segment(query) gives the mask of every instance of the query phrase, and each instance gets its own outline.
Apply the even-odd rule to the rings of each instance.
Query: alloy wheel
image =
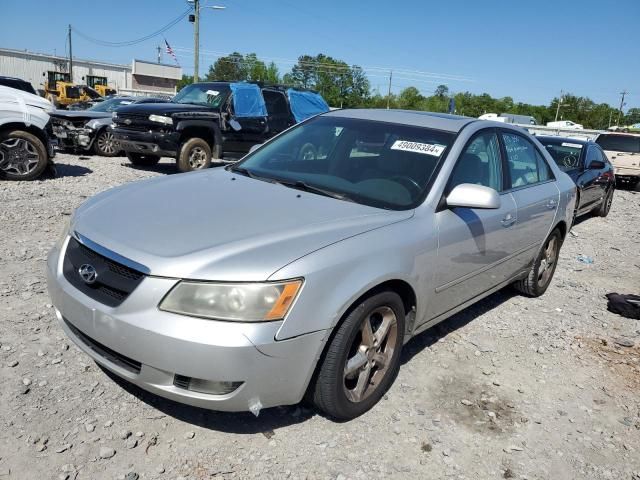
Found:
[[[373,393],[387,373],[393,358],[398,332],[397,319],[393,310],[385,305],[375,309],[365,317],[351,346],[349,354],[344,366],[343,385],[345,396],[352,402],[357,403],[365,399]]]
[[[555,235],[550,238],[543,251],[543,256],[538,269],[538,284],[541,286],[545,286],[550,280],[553,273],[558,254],[558,239]]]
[[[104,153],[110,155],[115,153],[114,137],[112,133],[108,131],[106,131],[99,135],[97,141],[99,150]]]
[[[192,169],[201,169],[206,165],[207,161],[207,155],[204,149],[200,147],[194,147],[189,154],[189,163]]]
[[[37,168],[40,158],[36,146],[26,139],[18,138],[10,138],[0,143],[0,170],[9,173],[14,173],[18,175],[25,176]]]

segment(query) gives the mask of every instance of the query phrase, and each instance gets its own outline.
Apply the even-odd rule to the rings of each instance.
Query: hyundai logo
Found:
[[[94,284],[98,276],[96,269],[92,265],[88,264],[82,264],[78,270],[79,275],[86,284]]]

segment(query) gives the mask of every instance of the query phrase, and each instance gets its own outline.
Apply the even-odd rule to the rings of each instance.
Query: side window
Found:
[[[529,140],[522,136],[517,134],[502,132],[502,137],[504,142],[507,158],[508,171],[512,187],[516,188],[542,182],[552,178],[548,166],[535,147]]]
[[[502,180],[502,173],[500,152],[498,140],[496,133],[492,131],[485,131],[476,135],[466,147],[458,159],[451,175],[448,187],[449,191],[459,184],[467,183],[481,185],[489,187],[499,191],[503,191]]]
[[[287,102],[283,93],[278,92],[270,90],[263,90],[262,92],[266,105],[267,111],[269,116],[288,117],[289,115],[289,111],[288,107]]]

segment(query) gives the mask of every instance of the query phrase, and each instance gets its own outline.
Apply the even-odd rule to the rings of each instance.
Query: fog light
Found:
[[[223,381],[213,381],[189,377],[175,374],[174,379],[173,386],[187,390],[200,393],[216,395],[223,395],[228,394],[236,390],[241,386],[243,382]]]

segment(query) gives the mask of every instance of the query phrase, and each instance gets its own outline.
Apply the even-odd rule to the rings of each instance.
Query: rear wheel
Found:
[[[364,413],[376,404],[394,381],[399,369],[404,330],[404,307],[401,299],[395,292],[385,291],[368,297],[354,308],[337,328],[321,361],[315,382],[312,386],[311,397],[315,406],[331,417],[340,420],[352,419]]]
[[[562,237],[559,230],[555,229],[549,236],[545,242],[534,263],[529,273],[525,279],[515,282],[514,287],[520,292],[528,296],[537,297],[545,293],[550,283],[556,268],[562,243]]]
[[[596,211],[596,214],[601,217],[606,217],[609,213],[612,204],[614,192],[614,188],[610,188],[608,192],[603,199],[600,206]]]
[[[49,94],[47,97],[47,101],[48,99],[53,105],[56,109],[59,109],[60,107],[59,101],[58,100],[57,95],[53,94]]]
[[[182,145],[177,160],[177,167],[180,172],[186,172],[205,169],[210,167],[212,159],[212,153],[211,148],[205,140],[196,137],[187,140]]]
[[[0,133],[0,178],[11,180],[32,180],[40,176],[46,168],[49,161],[46,147],[40,139],[31,133],[19,130],[14,130]]]
[[[94,141],[93,146],[94,153],[98,155],[109,157],[116,156],[119,152],[117,145],[115,142],[114,135],[108,127],[99,132]]]
[[[160,157],[152,155],[144,155],[139,153],[131,152],[127,152],[127,157],[132,164],[136,166],[140,166],[147,167],[156,165],[159,161]]]

